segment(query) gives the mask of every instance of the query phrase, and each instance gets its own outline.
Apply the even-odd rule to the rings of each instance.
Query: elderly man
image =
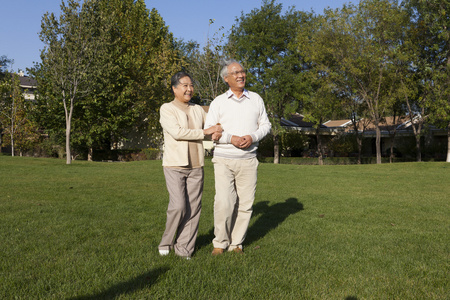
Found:
[[[245,89],[246,73],[243,67],[235,60],[226,61],[220,75],[228,85],[230,90],[219,96],[211,103],[205,123],[205,128],[220,124],[223,130],[221,138],[215,144],[213,161],[215,177],[214,230],[215,237],[213,241],[214,249],[211,255],[221,255],[225,250],[243,253],[242,244],[245,238],[252,212],[252,208],[256,190],[258,161],[256,155],[259,141],[270,132],[271,126],[266,111],[263,100],[258,94]]]

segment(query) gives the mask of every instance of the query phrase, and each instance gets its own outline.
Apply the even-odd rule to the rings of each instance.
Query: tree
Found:
[[[296,38],[296,42],[298,45],[298,51],[303,58],[308,67],[306,68],[304,78],[308,78],[309,84],[301,100],[302,108],[305,120],[312,123],[315,130],[316,144],[316,154],[318,158],[319,165],[323,165],[324,145],[322,142],[321,132],[323,122],[328,119],[338,116],[340,111],[338,100],[343,97],[338,95],[341,93],[335,87],[335,83],[330,79],[333,78],[332,69],[333,61],[326,58],[327,54],[326,51],[321,51],[317,49],[325,46],[322,39],[326,37],[321,34],[329,34],[323,29],[327,27],[327,20],[321,16],[317,16],[310,21],[307,25],[301,27]],[[328,65],[326,66],[321,61],[326,61]]]
[[[365,102],[360,100],[357,96],[350,93],[350,96],[342,102],[343,104],[343,112],[350,116],[350,120],[351,120],[354,133],[358,149],[357,163],[361,165],[362,159],[362,151],[364,138],[364,134],[366,130],[372,121],[366,104]]]
[[[4,144],[11,146],[11,155],[15,156],[16,149],[20,151],[20,155],[32,145],[39,137],[36,127],[29,117],[29,110],[32,102],[26,102],[20,87],[20,82],[17,74],[13,74],[6,72],[4,79],[0,83],[0,123],[4,133],[9,134],[9,141]]]
[[[206,45],[201,49],[198,43],[191,41],[187,43],[180,43],[182,51],[187,60],[185,68],[187,72],[193,76],[195,83],[195,92],[200,99],[199,103],[206,105],[208,104],[219,95],[225,92],[227,88],[225,83],[222,80],[220,74],[222,67],[221,63],[226,57],[223,44],[224,34],[220,34],[224,28],[222,27],[215,33],[212,38],[209,38],[209,30]],[[211,18],[209,21],[209,29],[214,22]]]
[[[401,12],[396,4],[387,0],[366,0],[360,2],[359,7],[351,5],[344,5],[343,9],[325,10],[325,14],[318,28],[311,33],[310,44],[305,46],[299,45],[303,52],[313,64],[316,71],[327,84],[331,86],[330,91],[335,94],[348,94],[350,98],[365,102],[376,129],[376,143],[377,163],[381,163],[381,134],[379,126],[385,111],[395,99],[391,96],[395,88],[395,83],[392,79],[392,58],[400,41],[403,23],[397,21],[402,18]]]
[[[1,56],[0,57],[0,84],[4,84],[2,82],[5,77],[5,72],[6,74],[8,66],[11,62],[11,60],[6,57],[8,56],[3,55]],[[0,154],[2,150],[1,151],[2,139],[2,133],[3,129],[4,128],[0,127]],[[1,94],[2,96],[4,91],[2,91]]]
[[[282,16],[282,5],[273,1],[264,0],[260,9],[255,9],[246,15],[242,13],[240,18],[236,19],[236,23],[231,29],[227,50],[229,54],[242,62],[249,72],[248,81],[249,88],[261,94],[264,99],[269,117],[272,123],[272,130],[274,145],[274,163],[279,163],[280,152],[279,145],[279,139],[281,131],[280,119],[288,116],[297,110],[299,95],[307,84],[301,76],[305,66],[293,42],[298,28],[309,20],[310,14],[295,11],[292,7]]]
[[[89,152],[88,159],[92,159],[93,147],[101,147],[107,140],[106,147],[113,147],[131,131],[149,132],[149,128],[158,128],[158,110],[161,104],[167,101],[172,97],[170,93],[170,77],[181,67],[181,59],[172,36],[163,20],[156,10],[149,11],[146,7],[144,1],[122,0],[109,1],[102,0],[98,8],[100,15],[111,16],[102,23],[107,37],[105,54],[100,62],[103,68],[97,91],[83,103],[83,107],[80,127],[85,134],[78,135],[80,144],[85,144],[89,146]],[[157,136],[160,130],[155,130],[151,133]]]
[[[426,98],[425,105],[430,111],[429,119],[441,128],[447,128],[448,135],[447,136],[448,143],[447,152],[447,162],[450,162],[450,34],[449,30],[450,26],[450,4],[448,0],[443,1],[439,0],[406,0],[404,5],[408,10],[412,22],[417,44],[420,49],[421,67],[425,74],[421,79],[423,80],[423,89],[419,97]]]
[[[11,60],[6,57],[8,56],[3,55],[1,56],[0,57],[0,80],[3,79],[4,76],[7,71],[8,65],[10,65],[12,61]]]
[[[52,13],[46,13],[43,17],[41,27],[40,38],[46,45],[41,54],[42,63],[35,72],[42,98],[51,106],[62,104],[64,110],[66,146],[66,163],[71,165],[71,146],[70,142],[72,129],[72,118],[74,113],[75,103],[93,93],[95,85],[91,85],[95,72],[99,71],[98,57],[102,57],[103,35],[99,32],[101,16],[90,14],[87,7],[96,3],[89,0],[81,7],[79,2],[74,0],[68,0],[68,5],[63,1],[61,5],[61,14],[59,19]]]
[[[48,115],[40,118],[47,128],[58,133],[58,122],[62,117],[59,112],[62,103],[64,107],[66,126],[66,153],[70,164],[70,146],[88,153],[88,159],[92,160],[94,148],[113,148],[133,130],[141,132],[153,131],[159,133],[157,117],[159,106],[170,98],[170,76],[181,67],[181,59],[171,34],[156,10],[148,11],[143,0],[112,0],[85,0],[81,8],[77,2],[71,0],[66,8],[64,3],[59,23],[52,14],[44,16],[41,37],[48,45],[42,54],[43,63],[38,67],[36,72],[40,88],[40,106],[47,108],[40,110],[56,113],[56,117]]]

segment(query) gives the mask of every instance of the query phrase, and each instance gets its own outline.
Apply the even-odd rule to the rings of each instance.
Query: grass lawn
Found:
[[[214,180],[212,164],[208,160],[205,168],[205,187],[197,248],[191,260],[183,260],[172,253],[166,257],[159,257],[157,247],[163,231],[168,198],[160,160],[124,163],[107,163],[76,161],[66,166],[64,160],[27,158],[0,156],[0,299],[449,299],[450,223],[450,163],[405,163],[374,165],[312,166],[260,164],[254,212],[244,247],[245,255],[230,253],[212,258]]]

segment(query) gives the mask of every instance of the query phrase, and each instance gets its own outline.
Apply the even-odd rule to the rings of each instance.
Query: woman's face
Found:
[[[186,103],[190,101],[194,93],[194,87],[191,79],[187,76],[180,78],[178,85],[176,87],[174,86],[172,87],[175,97],[178,101]]]

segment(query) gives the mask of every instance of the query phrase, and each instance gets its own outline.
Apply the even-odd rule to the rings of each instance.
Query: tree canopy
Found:
[[[219,76],[221,59],[228,58],[239,60],[248,71],[247,84],[249,89],[259,93],[264,99],[273,127],[274,162],[279,162],[280,151],[279,142],[284,130],[279,121],[295,113],[301,113],[316,129],[317,151],[320,161],[322,154],[320,128],[324,121],[334,118],[347,118],[352,120],[360,155],[365,125],[370,122],[375,124],[377,163],[381,162],[381,136],[380,125],[388,115],[408,117],[414,132],[417,161],[421,160],[421,143],[426,123],[447,129],[447,161],[450,161],[450,2],[446,0],[361,0],[357,5],[347,4],[337,9],[327,9],[321,14],[299,11],[295,7],[285,8],[274,0],[264,0],[260,7],[238,17],[227,35],[221,27],[202,49],[196,41],[177,42],[156,9],[148,10],[144,0],[62,0],[60,16],[48,12],[43,17],[39,35],[45,46],[41,53],[42,62],[29,71],[38,80],[39,92],[33,113],[41,128],[55,139],[65,141],[67,163],[81,152],[91,160],[95,150],[115,148],[131,131],[150,134],[155,147],[161,143],[161,132],[158,119],[160,105],[171,99],[169,77],[181,68],[191,73],[196,81],[196,98],[205,105],[226,89]],[[4,81],[7,68],[12,59],[0,56],[0,81]]]
[[[44,15],[40,36],[46,46],[41,55],[42,63],[37,66],[34,73],[38,81],[40,94],[38,100],[41,112],[45,115],[39,117],[46,129],[61,132],[61,121],[65,119],[65,128],[67,163],[71,162],[71,146],[83,150],[88,150],[91,158],[93,147],[110,146],[115,144],[128,133],[130,129],[137,126],[144,127],[143,131],[156,126],[155,115],[162,101],[166,101],[169,96],[169,77],[180,67],[180,59],[171,34],[156,10],[148,11],[143,1],[125,0],[127,1],[85,0],[81,6],[78,1],[70,0],[67,5],[63,2],[59,19],[53,13]]]
[[[258,92],[264,99],[268,114],[271,120],[274,139],[274,160],[277,164],[279,160],[279,136],[281,132],[280,119],[285,117],[294,112],[298,109],[298,101],[299,95],[308,84],[303,75],[305,65],[302,58],[296,50],[296,46],[293,42],[299,27],[308,22],[311,16],[310,14],[297,11],[293,8],[288,9],[283,15],[283,8],[281,4],[277,4],[274,0],[270,1],[264,0],[261,8],[252,10],[249,14],[243,14],[238,18],[230,33],[227,49],[230,56],[241,61],[249,73],[248,78],[249,89]]]

